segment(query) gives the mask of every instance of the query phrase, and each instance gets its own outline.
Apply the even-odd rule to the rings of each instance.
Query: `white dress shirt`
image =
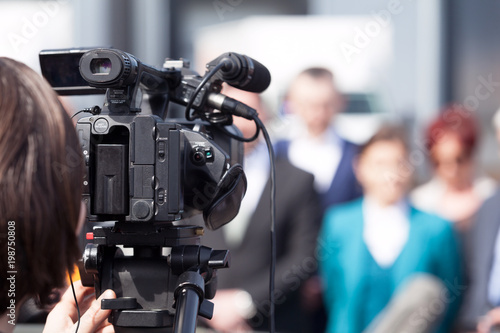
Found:
[[[292,140],[289,148],[288,157],[292,164],[314,175],[315,179],[315,188],[320,193],[324,193],[329,190],[340,161],[342,154],[342,141],[335,132],[333,128],[329,128],[322,136],[315,138],[305,134],[300,134]]]
[[[365,197],[363,201],[363,217],[364,221],[363,234],[363,238],[368,249],[374,259],[381,267],[386,268],[392,266],[403,249],[408,239],[410,230],[409,213],[409,205],[403,200],[389,206],[383,207],[376,202],[369,198]]]

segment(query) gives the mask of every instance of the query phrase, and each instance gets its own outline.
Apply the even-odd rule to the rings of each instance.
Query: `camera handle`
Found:
[[[175,296],[176,312],[174,326],[174,333],[194,333],[196,329],[196,325],[198,313],[205,318],[211,319],[213,312],[213,303],[204,300],[204,279],[199,273],[192,271],[183,272],[179,278],[179,285],[175,292]]]

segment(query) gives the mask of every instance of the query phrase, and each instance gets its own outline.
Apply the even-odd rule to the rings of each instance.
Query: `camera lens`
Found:
[[[192,159],[195,165],[200,165],[200,166],[205,164],[206,160],[205,156],[203,152],[203,148],[201,147],[195,147],[194,146],[193,151]]]
[[[112,63],[110,59],[108,58],[96,58],[91,60],[90,64],[90,68],[92,73],[98,75],[108,75],[111,71],[112,67]]]

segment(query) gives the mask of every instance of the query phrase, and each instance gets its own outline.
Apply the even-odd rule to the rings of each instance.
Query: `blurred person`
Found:
[[[335,84],[333,74],[329,69],[318,67],[313,67],[304,70],[295,77],[289,88],[286,99],[287,106],[292,114],[296,117],[300,125],[292,139],[276,142],[276,155],[288,158],[292,164],[311,173],[315,176],[315,187],[320,196],[323,209],[334,204],[350,201],[361,196],[361,189],[355,178],[352,165],[353,159],[358,151],[358,146],[339,137],[333,126],[336,115],[341,112],[344,105],[343,99]]]
[[[7,333],[14,331],[19,309],[28,298],[36,298],[41,305],[52,304],[56,288],[66,287],[67,274],[72,272],[80,254],[77,239],[77,235],[85,216],[81,201],[83,165],[79,142],[71,120],[60,103],[57,96],[47,82],[27,66],[12,59],[0,58],[0,110],[2,117],[0,124],[0,239],[0,278],[1,282],[0,301],[1,314],[0,321],[0,332]],[[84,288],[78,280],[75,284],[77,298],[83,312],[87,310],[81,319],[80,332],[111,332],[112,328],[105,321],[110,312],[99,309],[101,298],[115,298],[113,291],[107,291],[97,300],[92,296],[94,288]],[[72,292],[68,290],[47,318],[44,332],[75,332],[77,312]]]
[[[495,187],[495,182],[491,179],[484,177],[477,177],[476,172],[475,151],[478,139],[478,130],[476,122],[472,114],[456,105],[448,108],[433,121],[426,130],[426,141],[433,167],[434,175],[430,181],[414,189],[411,194],[411,200],[417,208],[440,215],[444,218],[456,223],[458,230],[464,231],[468,229],[478,208],[484,200],[493,194]]]
[[[476,332],[490,332],[491,326],[500,325],[500,190],[497,188],[494,194],[481,205],[468,235],[469,239],[469,246],[468,261],[471,265],[468,269],[468,287],[466,291],[460,317],[460,327],[462,332]],[[493,117],[493,123],[495,127],[497,139],[500,143],[500,108]]]
[[[228,248],[231,254],[231,265],[229,269],[218,270],[218,289],[214,300],[215,308],[213,317],[207,324],[215,329],[224,332],[234,332],[254,330],[267,331],[269,316],[269,277],[271,248],[269,235],[270,225],[270,167],[267,148],[262,139],[245,143],[244,168],[248,182],[248,188],[239,213],[233,221],[216,231],[206,231],[202,240],[202,244],[215,248]],[[317,237],[320,216],[317,195],[314,189],[314,180],[312,175],[291,165],[286,159],[277,157],[276,162],[276,267],[275,276],[276,308],[275,315],[277,332],[307,332],[303,328],[303,317],[298,297],[300,284],[317,268],[314,258],[315,241]],[[265,122],[266,114],[259,95],[230,88],[225,88],[224,93],[256,109],[259,113],[259,117]],[[253,136],[256,129],[254,122],[238,117],[234,117],[234,123],[246,138]]]
[[[320,197],[321,208],[322,214],[328,206],[346,202],[360,197],[362,193],[353,171],[353,160],[358,152],[358,146],[340,137],[334,128],[334,122],[337,114],[341,112],[345,103],[335,83],[334,76],[330,70],[320,67],[311,67],[300,72],[292,81],[286,96],[286,104],[298,124],[291,139],[277,141],[276,146],[276,155],[286,158],[295,166],[313,174],[315,178],[315,187]],[[303,307],[307,309],[311,316],[310,320],[311,330],[318,331],[324,331],[326,319],[326,315],[322,305],[322,288],[319,277],[315,275],[304,284],[302,291],[302,299]]]
[[[410,176],[402,170],[408,154],[405,138],[402,129],[393,127],[382,127],[361,149],[355,168],[357,178],[364,191],[363,198],[329,208],[325,215],[318,243],[320,273],[324,284],[324,298],[328,316],[327,333],[347,333],[364,332],[370,324],[375,325],[386,312],[391,313],[399,307],[389,306],[398,295],[419,295],[419,288],[423,292],[429,288],[425,281],[412,285],[409,281],[421,275],[431,275],[439,279],[447,288],[434,287],[434,298],[427,299],[427,306],[407,304],[417,312],[407,318],[413,327],[411,332],[427,332],[442,320],[436,332],[448,332],[457,310],[459,296],[449,285],[459,284],[462,278],[459,246],[451,223],[437,216],[420,211],[408,204],[406,197]],[[435,310],[433,301],[438,305],[433,317],[418,317],[422,307],[427,314],[430,308]],[[413,297],[401,297],[411,302]],[[386,332],[402,332],[397,329]]]

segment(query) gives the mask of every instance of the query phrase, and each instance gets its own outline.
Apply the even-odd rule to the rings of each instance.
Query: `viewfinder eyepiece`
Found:
[[[119,88],[134,84],[137,77],[139,63],[133,56],[125,52],[114,49],[94,49],[84,53],[80,60],[80,72],[83,78],[87,81],[89,85],[94,87]]]
[[[108,58],[95,58],[97,59],[92,59],[90,63],[90,69],[93,74],[98,75],[108,75],[111,71],[112,67],[112,63],[110,59]]]

